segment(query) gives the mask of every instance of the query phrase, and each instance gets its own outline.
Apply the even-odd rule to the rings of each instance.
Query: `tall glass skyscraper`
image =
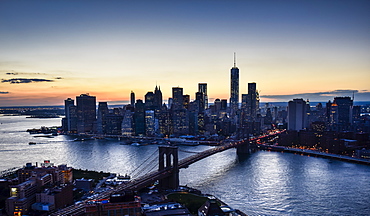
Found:
[[[84,133],[89,132],[87,133],[95,132],[96,127],[95,129],[94,125],[96,120],[96,98],[95,96],[91,96],[88,94],[80,94],[82,95],[76,97],[77,105],[77,117],[78,121],[77,126],[77,132],[80,133]]]
[[[203,93],[204,109],[207,109],[208,107],[208,102],[207,87],[207,83],[199,83],[198,86],[198,92],[202,92]]]
[[[230,106],[232,113],[235,113],[237,110],[239,106],[239,70],[236,66],[235,52],[234,54],[234,65],[231,69],[231,82],[230,101]]]

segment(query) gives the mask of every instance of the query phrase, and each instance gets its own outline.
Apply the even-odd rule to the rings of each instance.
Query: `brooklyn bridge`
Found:
[[[179,187],[179,169],[186,168],[190,165],[198,161],[215,154],[232,148],[236,148],[238,154],[246,154],[256,149],[259,143],[273,142],[278,136],[278,135],[285,131],[277,131],[269,134],[236,141],[223,141],[217,146],[204,151],[195,153],[192,155],[181,160],[178,160],[178,146],[159,146],[157,151],[159,156],[155,158],[159,162],[154,165],[159,167],[157,170],[149,172],[131,180],[127,184],[122,184],[111,190],[103,192],[94,198],[95,200],[105,199],[116,193],[119,193],[126,190],[130,190],[137,191],[150,185],[159,180],[159,187],[169,189],[175,189]],[[91,201],[88,199],[80,203],[72,205],[53,213],[52,215],[83,215],[85,204]],[[193,153],[192,151],[187,153]]]

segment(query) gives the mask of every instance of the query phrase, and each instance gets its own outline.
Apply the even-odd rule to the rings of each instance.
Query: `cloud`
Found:
[[[20,73],[14,72],[7,72],[6,75],[18,75]]]
[[[339,97],[348,96],[352,97],[354,94],[356,100],[366,101],[370,101],[370,92],[366,91],[362,91],[346,89],[339,89],[341,90],[327,91],[323,92],[305,93],[296,94],[278,95],[262,95],[260,96],[261,98],[285,101],[297,98],[309,99],[311,101],[322,101],[331,100],[335,97]]]
[[[44,75],[47,73],[43,73],[29,72],[23,72],[12,70],[0,70],[1,73],[5,73],[7,75]]]
[[[31,79],[23,78],[14,78],[12,79],[2,79],[1,83],[2,82],[4,83],[9,82],[11,84],[20,84],[25,83],[42,82],[54,82],[53,80],[45,79],[41,79],[35,78]]]
[[[9,94],[9,92],[6,92],[0,91],[0,94]]]

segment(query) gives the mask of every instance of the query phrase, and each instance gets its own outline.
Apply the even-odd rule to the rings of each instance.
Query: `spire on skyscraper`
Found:
[[[234,67],[236,67],[236,52],[234,52]]]

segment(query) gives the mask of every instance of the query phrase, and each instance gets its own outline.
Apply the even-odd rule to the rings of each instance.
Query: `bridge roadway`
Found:
[[[369,160],[362,158],[358,158],[342,155],[328,153],[315,150],[304,149],[294,148],[283,146],[272,145],[262,144],[257,144],[257,147],[262,150],[269,150],[273,151],[286,152],[312,156],[326,158],[332,159],[345,161],[348,162],[357,163],[366,165],[370,165],[370,160]]]
[[[93,199],[89,199],[85,200],[80,203],[69,206],[51,214],[52,216],[61,215],[84,215],[84,206],[89,204],[94,200],[106,199],[110,197],[111,194],[118,193],[125,190],[138,190],[143,188],[153,183],[157,180],[162,179],[171,175],[173,170],[167,169],[162,171],[155,171],[151,172],[132,180],[124,185],[124,183],[116,187],[115,189],[103,192]],[[186,168],[193,163],[212,155],[229,149],[234,148],[246,142],[251,142],[256,141],[260,139],[266,139],[277,136],[281,131],[253,138],[249,139],[244,139],[239,141],[229,142],[224,143],[220,146],[209,149],[202,152],[197,153],[184,159],[180,160],[178,164],[179,168]]]

